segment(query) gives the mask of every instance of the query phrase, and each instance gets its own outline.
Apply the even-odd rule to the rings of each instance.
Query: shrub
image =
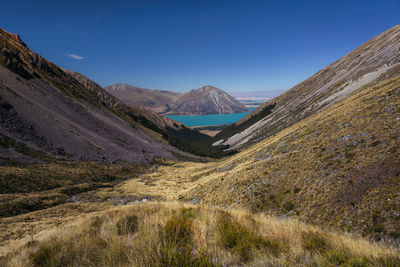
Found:
[[[285,202],[282,206],[283,210],[286,210],[284,211],[288,212],[294,209],[294,204],[292,202],[288,201],[289,202]]]
[[[376,233],[380,233],[384,231],[384,226],[381,224],[375,224],[373,227],[373,231]]]

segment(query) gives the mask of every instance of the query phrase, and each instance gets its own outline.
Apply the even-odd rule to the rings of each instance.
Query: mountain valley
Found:
[[[231,126],[218,128],[220,132],[211,137],[163,115],[215,114],[245,112],[247,108],[225,92],[212,86],[205,86],[183,94],[166,91],[144,89],[125,84],[117,84],[104,88],[82,74],[61,68],[30,50],[19,36],[0,30],[0,265],[9,266],[349,266],[399,266],[400,252],[400,24],[372,39],[286,92],[267,101],[245,117]]]

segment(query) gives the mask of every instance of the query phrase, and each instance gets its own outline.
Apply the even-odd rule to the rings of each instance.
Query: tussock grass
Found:
[[[280,220],[276,218],[260,214],[252,214],[242,210],[223,210],[204,205],[198,206],[174,202],[155,203],[155,202],[120,207],[97,213],[80,221],[72,227],[61,228],[51,236],[44,240],[34,242],[30,245],[15,251],[8,256],[8,266],[233,266],[296,266],[300,265],[313,266],[394,266],[400,261],[398,251],[388,246],[346,236],[323,232],[319,229],[302,223],[294,219]]]

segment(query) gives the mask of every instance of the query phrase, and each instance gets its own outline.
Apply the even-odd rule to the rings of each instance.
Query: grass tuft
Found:
[[[38,250],[35,253],[31,254],[30,259],[33,265],[38,266],[42,266],[44,267],[51,266],[51,262],[53,251],[50,249],[46,247],[43,247]]]
[[[261,250],[265,253],[276,255],[280,252],[281,246],[278,242],[273,242],[264,238],[263,237],[252,232],[247,229],[239,223],[237,222],[226,212],[221,211],[218,220],[218,229],[223,247],[240,256],[243,261],[246,262],[252,259],[254,250]]]
[[[129,216],[123,217],[122,218],[118,220],[117,224],[116,224],[118,236],[119,235],[133,234],[137,229],[138,225],[138,217],[134,215]]]
[[[315,231],[307,231],[301,233],[301,237],[302,247],[306,250],[313,253],[318,252],[318,253],[322,253],[328,250],[329,249],[329,245],[327,239],[322,233]]]

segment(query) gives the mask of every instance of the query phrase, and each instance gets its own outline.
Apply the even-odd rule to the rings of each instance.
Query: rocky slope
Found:
[[[247,108],[233,97],[220,89],[212,86],[205,86],[198,89],[194,89],[183,94],[167,91],[144,89],[125,84],[116,84],[105,88],[109,92],[128,105],[135,105],[149,109],[159,113],[159,114],[176,115],[197,115],[214,114],[237,113],[248,112]]]
[[[301,120],[343,99],[357,90],[361,90],[368,85],[372,85],[391,77],[400,70],[400,25],[397,25],[372,39],[312,76],[283,94],[267,102],[231,127],[223,131],[214,138],[214,145],[220,144],[229,145],[233,148],[242,148],[260,141]]]
[[[117,98],[124,102],[126,104],[132,106],[137,106],[152,110],[158,113],[163,113],[167,111],[173,103],[176,98],[182,94],[174,92],[163,90],[157,90],[145,89],[137,87],[127,84],[116,84],[103,88]]]
[[[1,139],[0,154],[1,160],[34,161],[50,156],[73,160],[94,160],[111,162],[121,160],[131,162],[151,162],[155,157],[172,158],[183,153],[168,144],[162,137],[165,133],[166,128],[173,132],[183,126],[168,119],[160,117],[156,114],[138,108],[134,109],[127,107],[92,81],[81,75],[63,70],[32,51],[22,41],[18,35],[12,34],[0,29],[0,135]]]

